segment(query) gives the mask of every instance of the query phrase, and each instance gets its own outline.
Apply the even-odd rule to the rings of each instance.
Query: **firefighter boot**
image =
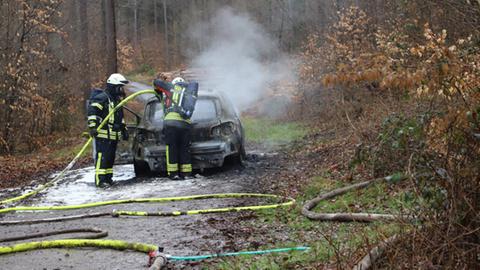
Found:
[[[183,180],[179,174],[178,172],[171,172],[169,176],[170,179],[173,180]]]

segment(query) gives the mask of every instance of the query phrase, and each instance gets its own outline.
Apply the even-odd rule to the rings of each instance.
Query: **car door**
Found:
[[[141,116],[131,108],[124,106],[124,117],[128,134],[130,135],[127,141],[119,140],[116,153],[115,164],[129,164],[133,163],[133,155],[131,150],[132,148],[132,143],[135,132],[141,120]]]

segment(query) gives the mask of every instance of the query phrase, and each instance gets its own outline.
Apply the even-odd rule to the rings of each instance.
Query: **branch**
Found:
[[[367,187],[373,183],[384,180],[389,179],[385,177],[359,183],[345,187],[337,189],[321,195],[311,200],[306,202],[302,209],[302,214],[308,218],[312,220],[328,221],[349,222],[370,222],[382,220],[391,220],[406,219],[396,215],[385,214],[357,213],[318,213],[311,211],[319,202],[344,194],[350,191]]]

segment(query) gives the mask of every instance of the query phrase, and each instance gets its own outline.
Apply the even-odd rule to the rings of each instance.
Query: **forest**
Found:
[[[218,88],[232,99],[245,126],[248,143],[257,150],[267,146],[276,126],[280,126],[279,136],[287,136],[301,126],[305,132],[284,144],[274,160],[269,160],[278,171],[263,168],[258,186],[261,191],[297,199],[296,211],[281,210],[273,214],[261,212],[252,216],[289,231],[299,229],[302,233],[289,235],[307,241],[313,249],[312,255],[272,258],[255,262],[243,259],[208,263],[212,269],[341,269],[357,267],[361,258],[380,243],[379,253],[372,269],[479,269],[480,262],[480,0],[177,0],[9,0],[0,2],[0,162],[0,188],[23,187],[30,183],[31,178],[53,172],[67,164],[71,154],[44,165],[42,153],[56,154],[82,141],[81,134],[87,130],[85,105],[92,88],[102,88],[110,74],[120,72],[132,81],[149,85],[163,74],[197,70],[206,81],[220,81]],[[395,207],[395,211],[416,221],[397,220],[395,224],[354,225],[319,225],[319,221],[301,221],[300,205],[325,191],[389,175],[388,182],[376,185],[375,195],[382,199],[371,199],[373,190],[357,191],[342,200],[327,199],[316,211],[368,213],[382,207]],[[280,237],[259,241],[257,246],[270,247],[279,242]],[[258,235],[264,234],[260,225],[249,224]]]

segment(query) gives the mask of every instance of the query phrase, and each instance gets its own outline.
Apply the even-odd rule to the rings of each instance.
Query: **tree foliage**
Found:
[[[60,113],[70,112],[72,101],[68,96],[58,98],[59,85],[53,84],[47,80],[59,70],[63,69],[64,65],[48,47],[49,41],[53,38],[65,38],[64,34],[53,22],[54,18],[62,15],[58,9],[62,1],[28,1],[17,0],[13,1],[2,1],[1,8],[0,28],[4,37],[1,43],[0,67],[3,71],[0,75],[1,86],[0,99],[0,112],[2,116],[0,122],[1,131],[0,140],[0,148],[2,152],[14,152],[21,141],[27,149],[32,149],[38,142],[33,139],[37,136],[47,134],[56,126],[52,123]]]
[[[480,3],[467,2],[460,5],[447,0],[434,8],[423,1],[408,1],[413,6],[430,6],[430,10],[420,13],[416,10],[404,9],[405,15],[380,23],[358,7],[351,7],[343,11],[324,41],[317,35],[312,35],[308,38],[301,56],[303,60],[300,73],[305,91],[328,88],[348,96],[352,102],[343,104],[345,106],[360,106],[358,113],[349,118],[349,109],[344,107],[346,126],[350,126],[360,141],[354,164],[369,165],[374,176],[401,172],[410,176],[413,184],[412,191],[421,202],[427,202],[418,214],[430,222],[428,226],[416,228],[415,235],[421,236],[412,238],[421,249],[408,253],[403,248],[395,254],[397,260],[391,259],[394,264],[403,255],[402,267],[417,268],[426,265],[467,268],[478,266],[479,235],[480,223],[478,217],[480,195],[480,36],[477,28],[472,28],[469,22],[480,20]],[[449,30],[440,28],[442,20],[454,20],[444,12],[450,8],[459,14],[469,6],[475,11],[467,10],[455,25],[449,25]],[[464,36],[460,36],[454,29],[460,25],[468,28],[459,29]],[[354,102],[363,96],[367,96],[360,105]],[[323,100],[324,104],[335,103],[335,100]],[[326,104],[323,108],[332,108]],[[415,257],[413,261],[406,258]]]

